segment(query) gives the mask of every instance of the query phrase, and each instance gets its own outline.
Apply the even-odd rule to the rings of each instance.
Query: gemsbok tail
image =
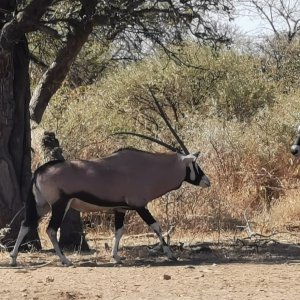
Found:
[[[35,185],[36,181],[36,173],[34,173],[34,175],[31,181],[30,188],[27,197],[25,201],[25,217],[23,223],[24,226],[32,228],[33,227],[37,227],[38,225],[38,216],[36,202],[35,197],[33,191],[33,186]]]

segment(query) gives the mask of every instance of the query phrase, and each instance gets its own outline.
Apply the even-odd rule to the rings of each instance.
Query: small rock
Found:
[[[163,277],[164,280],[170,280],[171,278],[171,276],[166,274],[164,274]]]
[[[46,279],[47,284],[49,282],[54,282],[54,277],[52,276],[47,276]]]
[[[189,266],[187,266],[186,269],[195,269],[195,267],[191,265]]]

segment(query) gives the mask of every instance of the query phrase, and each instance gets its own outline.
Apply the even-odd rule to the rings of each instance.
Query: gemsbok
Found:
[[[154,98],[159,111],[181,147],[181,151],[159,140],[139,134],[125,132],[119,133],[137,135],[156,142],[173,151],[165,153],[153,153],[127,148],[119,150],[107,157],[90,160],[51,161],[41,166],[34,172],[29,195],[25,205],[25,218],[21,226],[15,246],[11,254],[11,265],[16,265],[19,246],[31,228],[37,228],[39,220],[51,209],[52,213],[47,230],[48,235],[63,265],[70,266],[71,262],[67,259],[61,250],[57,238],[57,232],[67,211],[71,207],[82,212],[93,212],[105,209],[111,209],[115,211],[115,241],[111,256],[119,263],[123,258],[118,255],[119,243],[123,233],[124,225],[124,218],[126,210],[135,210],[157,235],[163,250],[169,259],[176,259],[163,237],[160,227],[147,208],[149,202],[164,195],[168,192],[179,188],[184,181],[197,186],[210,187],[210,182],[196,161],[198,154],[190,154],[183,142],[171,126],[157,100]]]

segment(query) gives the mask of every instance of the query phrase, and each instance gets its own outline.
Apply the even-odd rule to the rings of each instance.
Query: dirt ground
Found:
[[[177,262],[168,261],[161,253],[153,255],[149,253],[147,243],[133,244],[127,243],[122,249],[121,254],[128,257],[121,266],[110,262],[108,245],[101,247],[87,254],[65,253],[75,264],[71,267],[62,267],[54,254],[48,251],[37,253],[20,253],[19,266],[12,269],[9,265],[8,253],[4,252],[0,254],[0,299],[36,299],[129,299],[270,299],[274,300],[299,299],[300,291],[300,247],[299,243],[279,242],[275,239],[261,239],[226,241],[219,243],[204,242],[188,244],[176,243],[172,247],[178,258]]]

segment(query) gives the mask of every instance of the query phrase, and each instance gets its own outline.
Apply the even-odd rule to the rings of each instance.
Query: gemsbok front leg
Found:
[[[146,207],[135,209],[140,216],[156,234],[158,237],[160,241],[160,245],[162,248],[164,252],[170,260],[177,260],[176,258],[167,244],[163,236],[162,235],[161,227],[151,214],[149,210]]]
[[[57,234],[58,228],[60,228],[61,224],[69,206],[68,205],[69,200],[65,198],[61,198],[52,205],[52,213],[50,221],[48,227],[46,231],[51,241],[53,246],[63,265],[68,266],[72,265],[72,264],[65,256],[59,245],[57,238]]]
[[[118,255],[119,246],[120,240],[123,234],[124,230],[124,225],[125,211],[121,211],[117,210],[116,212],[115,210],[115,234],[114,245],[112,251],[112,258],[118,263],[125,259],[125,258]]]

